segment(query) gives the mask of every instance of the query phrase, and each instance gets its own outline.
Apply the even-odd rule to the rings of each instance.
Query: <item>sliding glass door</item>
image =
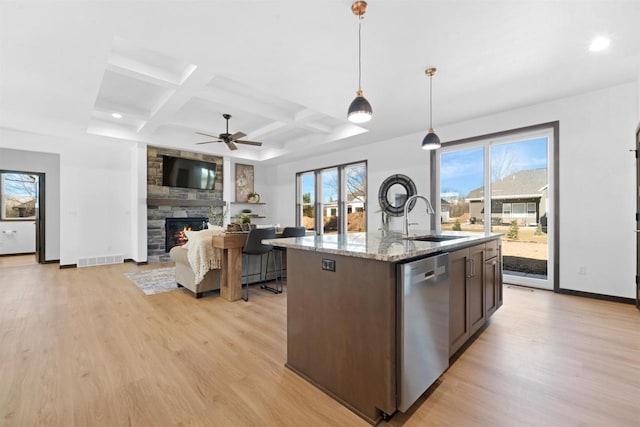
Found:
[[[440,204],[440,227],[444,230],[499,232],[503,234],[502,256],[503,255],[504,282],[553,289],[553,202],[554,183],[552,166],[553,129],[548,129],[534,132],[512,133],[499,137],[476,140],[472,142],[447,145],[441,149],[436,163],[438,169]]]
[[[446,230],[469,231],[483,231],[484,204],[482,202],[484,195],[485,167],[485,155],[483,146],[473,146],[465,148],[441,152],[440,171],[440,217],[441,229]]]

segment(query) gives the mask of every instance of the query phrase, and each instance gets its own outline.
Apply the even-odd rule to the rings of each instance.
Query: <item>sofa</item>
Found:
[[[175,262],[176,268],[176,281],[179,287],[183,287],[188,289],[193,293],[196,298],[201,298],[204,292],[220,289],[221,269],[213,269],[208,271],[201,282],[197,284],[195,282],[195,275],[188,259],[188,250],[180,246],[175,246],[170,251],[170,258]]]

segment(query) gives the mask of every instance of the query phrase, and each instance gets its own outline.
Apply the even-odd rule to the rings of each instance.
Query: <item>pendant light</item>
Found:
[[[430,120],[429,129],[427,134],[424,138],[422,142],[422,149],[429,150],[433,150],[441,147],[440,138],[436,135],[432,126],[432,78],[436,71],[436,68],[428,68],[425,72],[429,77],[430,94],[429,99],[430,103],[429,107],[430,113]]]
[[[350,105],[348,111],[348,120],[355,123],[363,123],[369,121],[373,114],[371,105],[366,98],[364,98],[361,86],[361,22],[368,6],[365,1],[355,1],[351,7],[352,12],[358,17],[358,88],[357,95]]]

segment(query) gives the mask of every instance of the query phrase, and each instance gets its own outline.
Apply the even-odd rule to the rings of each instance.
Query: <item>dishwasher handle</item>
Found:
[[[421,269],[417,271],[412,272],[411,277],[411,283],[416,284],[432,281],[432,279],[435,279],[442,275],[447,273],[446,266],[430,266],[425,269]]]

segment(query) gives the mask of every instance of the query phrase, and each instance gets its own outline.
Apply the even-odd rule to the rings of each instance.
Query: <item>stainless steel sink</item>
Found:
[[[413,236],[407,237],[404,239],[411,240],[430,242],[440,242],[458,239],[468,237],[463,235],[459,236],[432,235],[425,235],[423,236]]]

